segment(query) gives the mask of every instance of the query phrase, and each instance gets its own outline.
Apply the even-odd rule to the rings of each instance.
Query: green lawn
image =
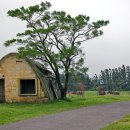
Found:
[[[72,96],[68,97],[68,100],[51,102],[43,103],[11,103],[13,104],[1,103],[0,106],[0,124],[5,124],[22,120],[34,117],[36,117],[49,114],[56,113],[63,111],[65,111],[82,107],[95,105],[98,104],[112,103],[113,102],[126,101],[130,100],[130,95],[127,95],[129,94],[123,92],[121,95],[117,96],[113,96],[109,95],[101,96],[97,95],[96,92],[92,92],[88,91],[89,92],[86,92],[84,97],[78,96]]]
[[[113,124],[110,125],[105,127],[106,128],[100,129],[103,130],[130,130],[130,115],[127,116],[122,119],[118,121],[113,123]]]

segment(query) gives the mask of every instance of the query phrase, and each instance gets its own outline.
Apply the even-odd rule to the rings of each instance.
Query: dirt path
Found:
[[[64,112],[59,113],[38,118],[30,119],[23,121],[6,125],[0,126],[0,130],[98,130],[108,124],[114,122],[112,121],[118,120],[127,114],[130,114],[130,102],[119,102],[121,103],[116,103],[103,105],[99,105],[88,107],[70,111]]]

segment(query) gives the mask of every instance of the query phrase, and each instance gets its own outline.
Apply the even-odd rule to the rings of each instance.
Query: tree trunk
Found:
[[[56,80],[58,85],[61,92],[61,99],[64,99],[64,90],[60,80],[60,76],[59,72],[55,72]]]
[[[67,93],[68,86],[69,78],[69,74],[68,70],[66,70],[65,75],[65,80],[64,87],[63,98],[65,98]]]
[[[57,71],[55,71],[56,80],[58,84],[59,88],[61,92],[61,99],[65,99],[66,97],[68,87],[69,77],[69,73],[67,69],[65,73],[65,77],[64,88],[62,85],[60,79],[60,73]]]

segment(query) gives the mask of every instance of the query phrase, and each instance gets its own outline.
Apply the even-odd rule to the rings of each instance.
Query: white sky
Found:
[[[86,42],[83,46],[84,46],[84,50],[86,54],[86,64],[89,68],[89,72],[88,72],[91,76],[95,74],[96,73],[100,74],[99,73],[101,69],[117,67],[121,66],[122,64],[126,65],[130,65],[130,59],[129,61],[130,51],[130,0],[48,0],[52,5],[52,9],[55,10],[63,10],[72,15],[84,14],[88,16],[90,16],[91,21],[102,20],[110,20],[110,24],[107,26],[102,28],[103,32],[104,30],[104,35],[98,38],[93,39]],[[8,53],[16,50],[15,47],[10,47],[6,48],[2,45],[5,41],[10,39],[14,37],[16,33],[21,32],[25,29],[24,23],[23,23],[19,20],[14,18],[8,17],[6,13],[7,11],[13,9],[23,6],[28,6],[40,3],[42,1],[40,0],[0,0],[0,58],[6,54]]]

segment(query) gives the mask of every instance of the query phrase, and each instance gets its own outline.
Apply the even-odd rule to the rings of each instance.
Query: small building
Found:
[[[59,89],[55,78],[54,75],[52,75],[51,71],[48,70],[40,63],[27,58],[23,59],[19,59],[17,56],[17,53],[10,53],[2,58],[0,61],[0,102],[31,102],[49,100],[60,99],[61,97],[60,89]]]

